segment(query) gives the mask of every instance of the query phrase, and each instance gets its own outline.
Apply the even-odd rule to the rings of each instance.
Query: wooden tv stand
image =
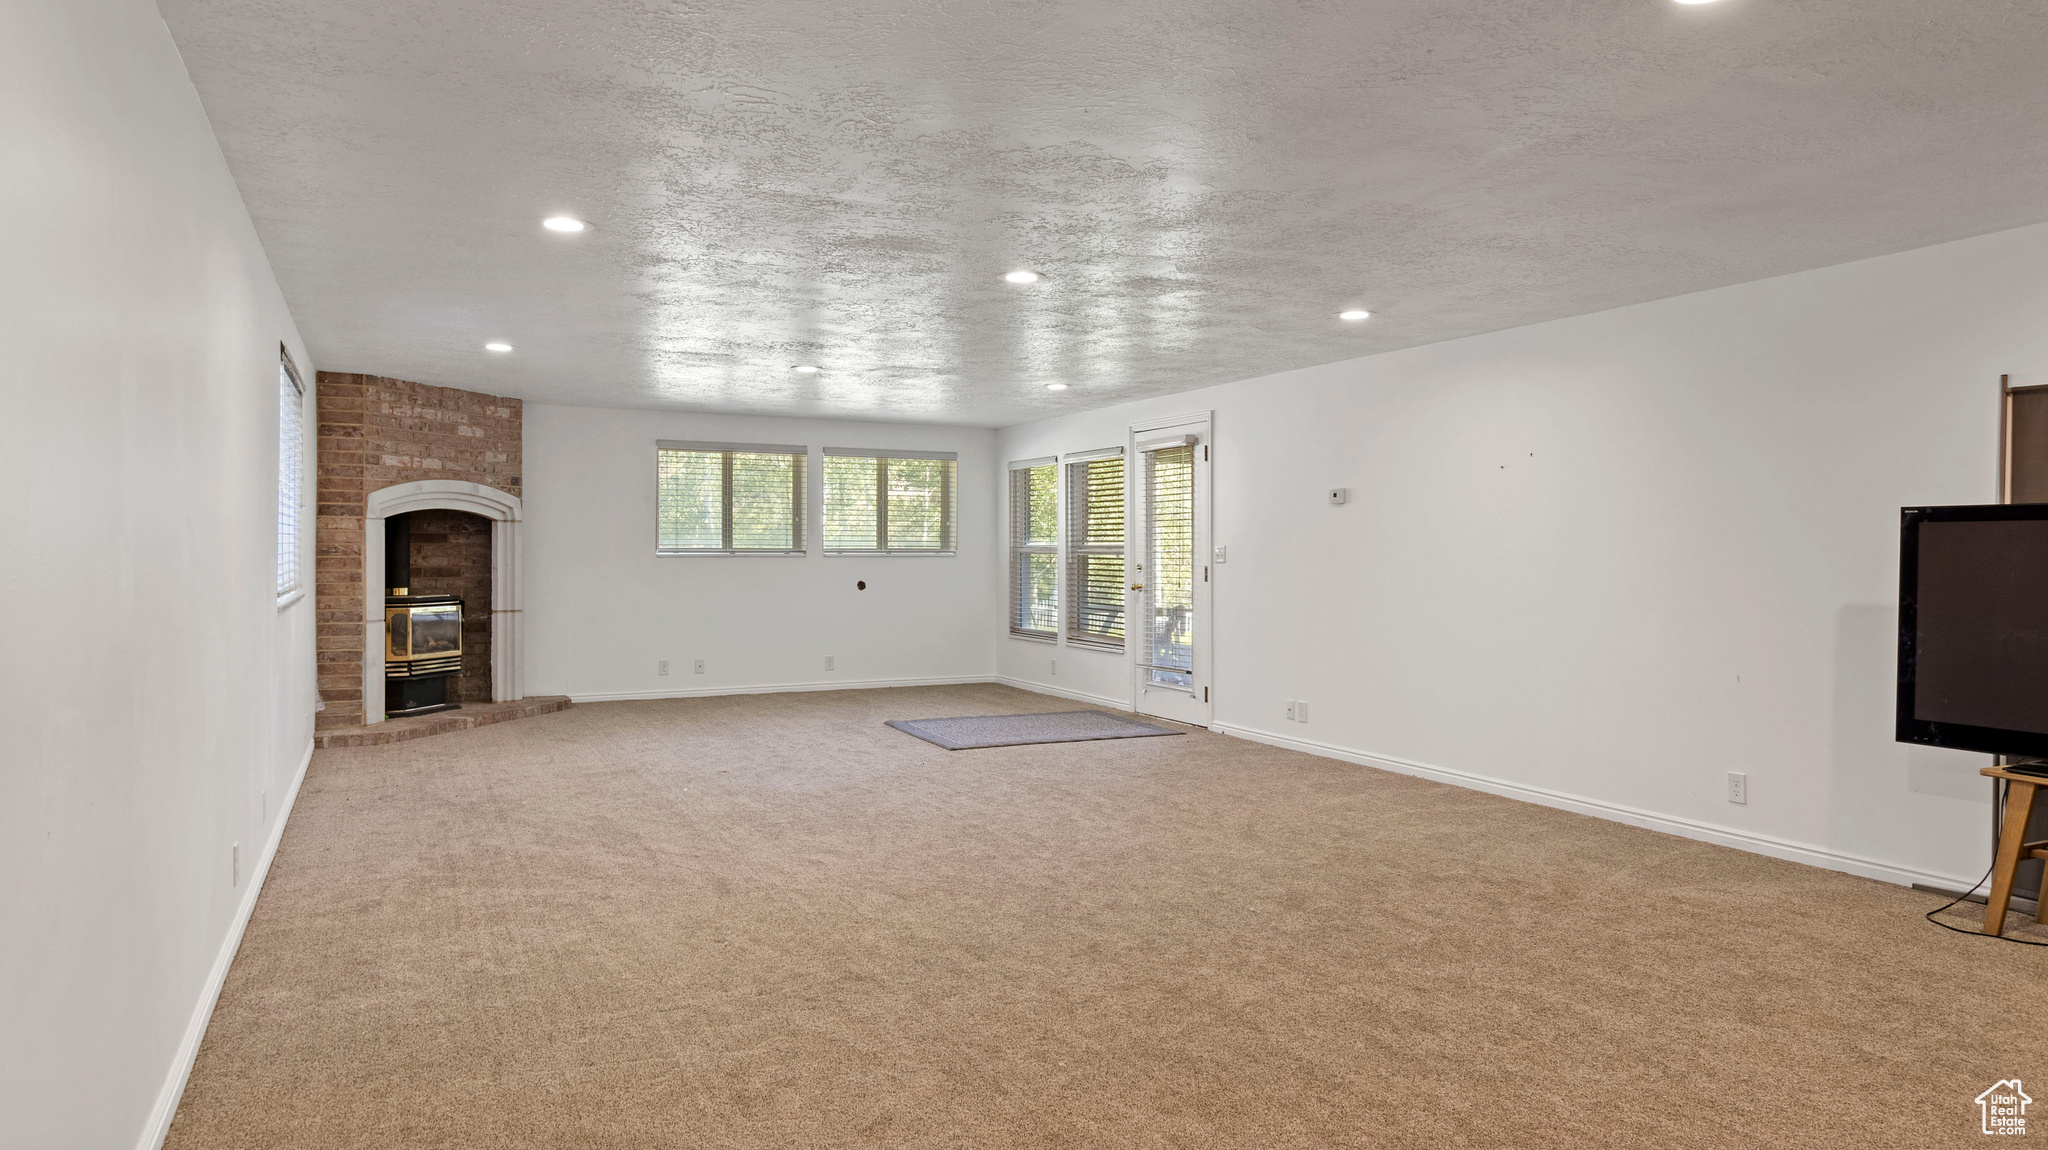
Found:
[[[1982,933],[1994,936],[2002,935],[2017,868],[2021,861],[2035,858],[2048,859],[2048,840],[2024,842],[2037,792],[2048,785],[2048,777],[2018,772],[2000,766],[1980,769],[1981,775],[2006,782],[2007,796],[2005,814],[2000,834]],[[2044,883],[2042,897],[2038,900],[2037,921],[2048,922],[2048,883]]]

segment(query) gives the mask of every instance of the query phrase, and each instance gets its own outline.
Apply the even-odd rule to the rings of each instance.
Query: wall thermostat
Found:
[[[1328,489],[1328,503],[1333,506],[1347,504],[1349,495],[1348,488],[1337,487]]]

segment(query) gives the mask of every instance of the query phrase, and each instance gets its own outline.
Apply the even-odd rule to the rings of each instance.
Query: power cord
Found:
[[[1931,923],[1946,930],[1975,937],[1991,938],[2012,944],[2037,947],[2048,947],[2048,942],[2013,938],[2002,935],[1989,935],[1980,930],[1968,930],[1937,920],[1935,916],[1954,907],[1963,902],[1989,879],[1996,866],[1995,860],[1981,878],[1967,890],[1948,903],[1927,913],[1924,917]],[[1995,796],[1996,813],[2001,816],[1994,822],[1993,852],[1994,860],[1997,854],[2003,823],[2004,793],[2002,787]],[[2043,888],[2036,897],[2048,897],[2048,882],[2044,882]]]

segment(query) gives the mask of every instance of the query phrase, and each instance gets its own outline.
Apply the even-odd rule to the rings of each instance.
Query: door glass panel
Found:
[[[1193,447],[1181,446],[1146,453],[1145,490],[1148,530],[1143,616],[1146,642],[1140,653],[1148,685],[1192,691],[1194,580],[1194,514]]]

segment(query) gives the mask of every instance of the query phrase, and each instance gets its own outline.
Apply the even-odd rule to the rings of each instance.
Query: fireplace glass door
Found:
[[[444,606],[411,608],[411,641],[409,653],[414,657],[427,657],[458,652],[460,648],[461,606],[452,604]]]

